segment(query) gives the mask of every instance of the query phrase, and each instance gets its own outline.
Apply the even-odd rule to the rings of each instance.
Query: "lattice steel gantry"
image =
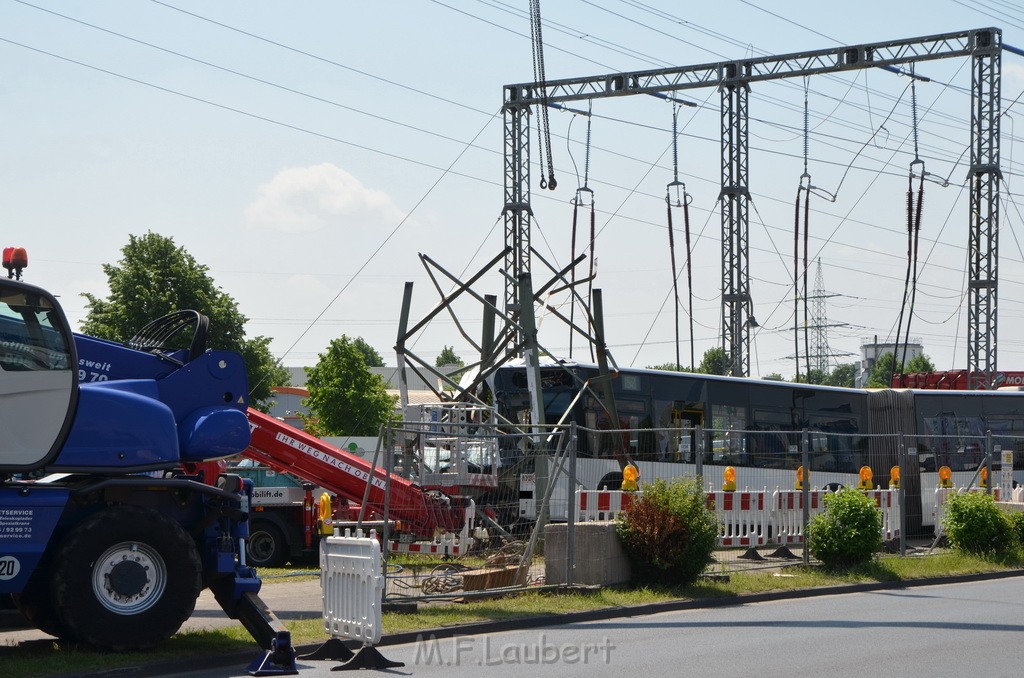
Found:
[[[505,155],[505,239],[510,251],[507,257],[506,308],[517,309],[519,301],[516,281],[530,270],[529,110],[531,106],[639,94],[657,95],[668,92],[714,86],[722,91],[722,179],[721,194],[723,259],[722,286],[723,347],[729,353],[734,376],[749,374],[750,306],[748,243],[748,118],[747,95],[752,82],[877,67],[893,71],[897,65],[955,57],[972,57],[974,64],[972,102],[971,191],[968,369],[983,375],[987,385],[996,369],[997,268],[999,209],[999,108],[1001,31],[994,27],[922,37],[699,65],[509,85],[504,87]]]

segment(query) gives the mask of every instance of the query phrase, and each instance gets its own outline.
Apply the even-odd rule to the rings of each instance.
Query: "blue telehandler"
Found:
[[[205,349],[206,317],[188,310],[154,321],[124,345],[73,333],[57,300],[47,291],[14,279],[0,280],[0,595],[8,594],[32,625],[59,638],[117,652],[149,648],[170,637],[191,615],[201,590],[209,587],[228,616],[241,621],[265,652],[249,669],[254,675],[295,674],[294,652],[288,632],[257,596],[261,582],[245,561],[250,486],[230,473],[203,478],[201,467],[246,450],[250,440],[246,368],[238,353]]]

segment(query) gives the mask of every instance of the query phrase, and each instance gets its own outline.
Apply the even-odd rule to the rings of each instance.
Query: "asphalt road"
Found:
[[[1024,579],[1018,578],[828,596],[657,614],[536,629],[431,640],[379,648],[388,659],[404,662],[406,666],[388,670],[391,675],[425,676],[566,677],[579,676],[620,678],[625,675],[671,675],[789,677],[800,675],[859,678],[866,675],[936,676],[1019,676],[1024,653],[1019,647],[1024,629]],[[299,661],[300,677],[328,677],[335,662]],[[179,674],[199,678],[223,678],[247,675],[244,666]]]

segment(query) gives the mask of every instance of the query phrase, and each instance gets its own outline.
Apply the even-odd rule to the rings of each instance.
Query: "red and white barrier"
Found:
[[[766,492],[734,492],[714,491],[707,493],[707,505],[715,514],[721,526],[719,541],[721,547],[757,546],[767,544],[769,519]],[[637,493],[618,491],[577,490],[576,495],[576,522],[613,521],[622,511],[627,511]]]
[[[620,491],[576,490],[576,522],[610,521],[615,519],[618,515],[629,507],[635,493]]]
[[[776,490],[772,496],[771,508],[773,531],[773,541],[781,545],[800,545],[804,543],[803,523],[804,495],[803,490]],[[809,520],[824,511],[824,496],[827,490],[810,490],[808,494],[809,508]]]
[[[397,540],[389,542],[388,549],[390,553],[413,553],[429,555],[460,556],[468,552],[474,544],[476,537],[486,538],[486,534],[477,534],[478,530],[475,529],[475,502],[471,499],[465,509],[462,529],[458,534],[452,533],[443,533],[438,535],[431,541],[404,542]]]
[[[719,547],[762,547],[770,542],[782,545],[802,545],[804,541],[804,493],[800,490],[777,490],[769,497],[767,491],[709,491],[706,496],[707,508],[713,511],[720,525]],[[636,493],[617,491],[598,491],[578,490],[576,494],[576,522],[613,521],[619,514],[628,509]],[[900,513],[897,490],[879,490],[865,491],[882,512],[882,538],[888,542],[900,536]],[[824,496],[831,491],[814,489],[808,492],[809,507],[808,512],[809,520],[825,511]],[[955,490],[936,490],[937,506],[943,507],[946,496],[939,493],[950,493]]]
[[[428,555],[461,556],[467,552],[471,542],[463,541],[458,535],[450,534],[445,534],[429,542],[418,541],[409,543],[397,541],[389,541],[389,552],[394,553],[411,553]]]
[[[769,515],[765,491],[713,491],[707,493],[707,507],[714,512],[720,525],[719,545],[724,548],[731,547],[749,547],[765,545],[768,540]]]
[[[901,517],[898,497],[899,491],[894,489],[878,489],[865,491],[866,495],[874,500],[877,507],[882,511],[882,536],[884,541],[892,541],[900,536],[900,523]]]

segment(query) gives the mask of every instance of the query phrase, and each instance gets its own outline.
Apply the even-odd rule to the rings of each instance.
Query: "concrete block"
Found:
[[[631,568],[615,530],[615,522],[588,522],[574,524],[574,566],[572,583],[586,585],[610,585],[629,583],[631,575]],[[568,529],[564,522],[545,525],[544,537],[545,561],[545,580],[547,584],[568,584],[566,570]]]

